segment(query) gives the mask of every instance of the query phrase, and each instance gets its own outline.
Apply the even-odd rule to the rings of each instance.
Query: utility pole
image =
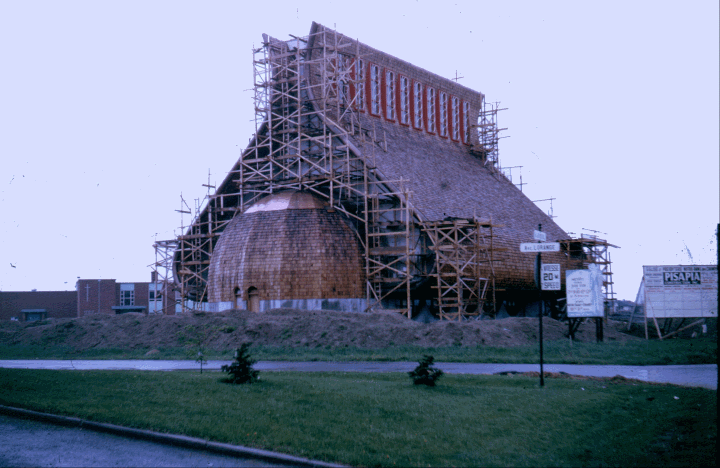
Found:
[[[540,386],[544,387],[543,351],[543,326],[544,304],[542,298],[542,286],[541,269],[542,267],[541,252],[539,251],[536,258],[535,275],[536,283],[538,288],[539,308],[539,344],[540,366]],[[538,231],[542,232],[542,224],[538,224]],[[538,240],[538,244],[542,241]]]

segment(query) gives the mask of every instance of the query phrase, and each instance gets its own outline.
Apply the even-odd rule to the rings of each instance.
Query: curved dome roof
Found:
[[[259,300],[354,298],[364,298],[365,280],[363,256],[355,231],[342,213],[328,210],[325,202],[309,193],[285,191],[264,198],[233,219],[224,230],[215,247],[210,264],[208,280],[210,302],[233,301],[239,296],[248,301],[248,290],[256,288]]]
[[[245,211],[245,214],[264,211],[276,211],[288,209],[320,209],[325,208],[329,205],[326,202],[311,194],[306,192],[290,191],[283,191],[265,197],[258,201]]]

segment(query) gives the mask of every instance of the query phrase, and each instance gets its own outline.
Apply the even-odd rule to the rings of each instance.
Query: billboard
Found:
[[[604,317],[604,305],[602,289],[602,274],[598,265],[591,264],[587,270],[566,270],[567,318],[592,317]]]
[[[698,317],[717,317],[718,282],[717,265],[700,265],[686,266],[680,265],[666,266],[643,266],[646,317],[651,318]]]

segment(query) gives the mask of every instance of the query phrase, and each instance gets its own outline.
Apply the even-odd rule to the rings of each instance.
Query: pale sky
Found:
[[[622,248],[611,251],[617,298],[634,300],[644,265],[716,263],[715,229],[719,220],[719,14],[717,1],[437,1],[280,1],[268,2],[212,1],[0,1],[0,291],[73,290],[77,277],[148,282],[154,257],[153,240],[172,239],[180,230],[180,193],[192,206],[207,193],[202,183],[220,183],[253,134],[252,47],[260,44],[263,32],[282,39],[307,35],[313,20],[444,77],[462,76],[459,82],[501,103],[500,126],[508,128],[500,145],[501,166],[521,166],[525,193],[533,200],[552,198],[555,221],[567,231],[577,234],[590,228]],[[537,202],[547,212],[550,202]]]

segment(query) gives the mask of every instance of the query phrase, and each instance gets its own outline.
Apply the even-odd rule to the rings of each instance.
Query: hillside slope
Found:
[[[207,349],[231,349],[244,342],[251,342],[257,345],[288,347],[329,347],[333,348],[352,347],[375,349],[401,345],[426,347],[463,346],[511,347],[536,344],[538,340],[538,318],[513,318],[501,320],[419,323],[394,314],[363,314],[328,311],[310,311],[286,309],[277,309],[258,314],[245,311],[230,311],[215,314],[195,313],[172,316],[149,316],[131,313],[120,315],[98,315],[72,319],[61,319],[27,323],[11,322],[0,322],[0,346],[61,346],[80,351],[96,348],[160,348],[194,346],[201,342]],[[544,321],[544,340],[549,341],[567,339],[567,327],[565,323],[546,317]],[[605,341],[626,341],[640,339],[623,333],[625,324],[609,320],[604,328]],[[595,342],[595,323],[584,323],[576,334],[576,341]]]

